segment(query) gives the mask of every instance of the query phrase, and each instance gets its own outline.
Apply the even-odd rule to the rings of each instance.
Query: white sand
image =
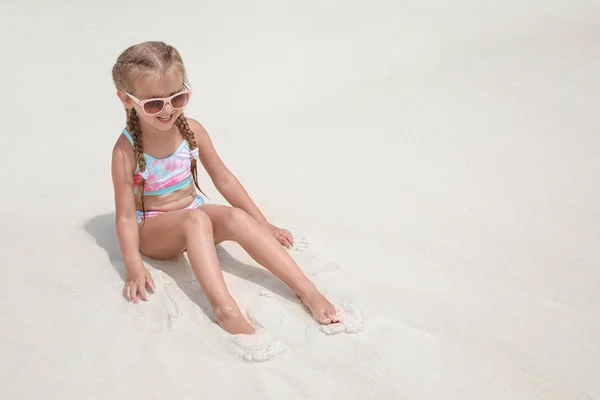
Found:
[[[373,399],[600,399],[600,3],[596,1],[533,0],[529,1],[366,1],[160,2],[15,1],[0,2],[3,83],[0,182],[2,187],[0,297],[0,399]],[[318,329],[284,286],[258,268],[236,245],[226,244],[219,250],[227,281],[236,298],[268,332],[251,343],[234,343],[211,320],[208,305],[183,260],[147,263],[159,287],[148,304],[128,305],[121,297],[123,269],[113,227],[113,201],[109,170],[110,150],[125,121],[111,81],[110,70],[118,54],[130,44],[156,38],[174,44],[183,55],[195,93],[187,113],[204,123],[221,155],[269,218],[297,235],[300,250],[292,253],[329,296],[357,307],[346,309],[365,325],[361,333],[328,335]],[[248,363],[239,357],[249,345],[261,346],[270,362]],[[215,203],[223,202],[203,172],[201,185]]]

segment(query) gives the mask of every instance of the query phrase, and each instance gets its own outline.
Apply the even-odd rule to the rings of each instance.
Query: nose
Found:
[[[164,107],[163,112],[165,114],[171,114],[174,110],[170,102],[167,102]]]

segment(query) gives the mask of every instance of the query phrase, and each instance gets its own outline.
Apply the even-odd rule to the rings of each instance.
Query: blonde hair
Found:
[[[134,94],[135,83],[142,74],[149,73],[158,73],[165,74],[174,69],[178,69],[182,77],[182,84],[189,89],[186,73],[181,56],[175,48],[163,42],[149,41],[131,46],[121,53],[112,69],[112,75],[114,83],[117,89]],[[127,124],[127,129],[132,135],[135,156],[140,173],[147,169],[143,152],[143,139],[138,114],[134,108],[126,110]],[[189,126],[183,112],[175,122],[181,135],[187,142],[191,151],[197,148],[195,137]],[[142,177],[138,185],[138,201],[142,206],[142,210],[145,217],[144,190],[146,180]],[[202,192],[197,182],[197,161],[192,158],[191,165],[191,173],[196,188]]]

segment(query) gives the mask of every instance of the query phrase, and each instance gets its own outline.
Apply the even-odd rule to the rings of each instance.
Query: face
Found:
[[[174,94],[185,90],[181,73],[176,70],[172,70],[164,74],[145,74],[139,77],[135,85],[135,90],[131,94],[141,101],[154,98],[167,98]],[[138,104],[137,104],[123,92],[119,92],[119,96],[127,109],[133,108],[136,110],[143,128],[144,126],[153,128],[160,131],[167,131],[173,127],[175,121],[181,114],[184,110],[174,110],[171,104],[167,103],[162,111],[156,115],[147,115]]]

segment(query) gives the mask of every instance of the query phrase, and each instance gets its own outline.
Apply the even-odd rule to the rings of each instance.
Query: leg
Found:
[[[228,332],[234,334],[252,334],[254,330],[241,313],[238,306],[226,287],[219,263],[213,239],[213,228],[210,219],[201,209],[172,211],[147,219],[142,227],[140,223],[140,249],[147,256],[158,259],[168,259],[177,256],[186,248],[195,275],[207,297],[212,307],[217,323]]]
[[[231,207],[215,205],[205,205],[201,207],[212,220],[215,244],[228,240],[236,241],[245,249],[252,258],[288,285],[299,297],[305,306],[309,308],[314,318],[322,324],[338,322],[335,307],[319,292],[315,286],[306,276],[288,253],[273,236],[254,219],[241,209]]]

